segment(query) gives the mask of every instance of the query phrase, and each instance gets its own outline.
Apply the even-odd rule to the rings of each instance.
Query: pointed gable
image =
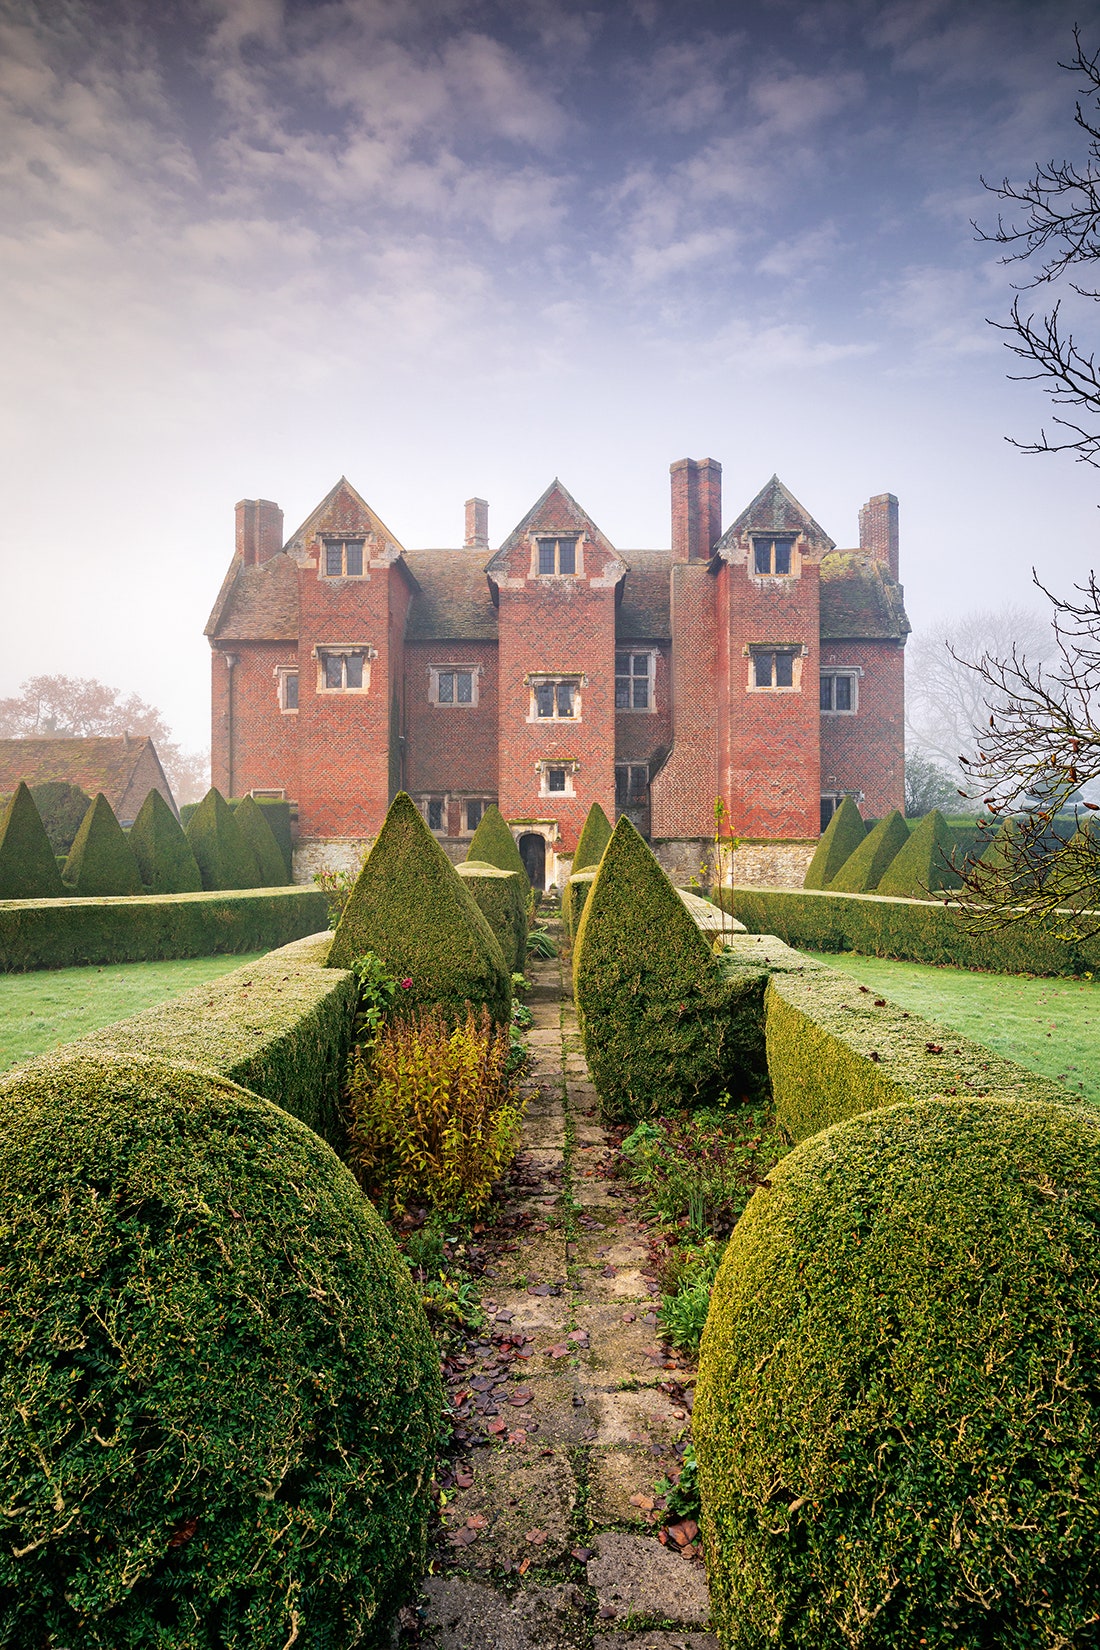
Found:
[[[730,561],[747,548],[753,534],[787,534],[803,537],[804,553],[820,556],[834,549],[834,543],[777,476],[773,475],[752,501],[720,538],[715,553]]]
[[[607,538],[559,480],[555,479],[502,543],[486,565],[486,573],[496,587],[507,581],[523,582],[530,573],[531,552],[534,541],[538,536],[576,535],[585,545],[584,567],[576,575],[590,583],[618,582],[628,568]]]
[[[403,555],[403,547],[394,535],[346,478],[342,477],[286,543],[286,551],[300,561],[308,557],[316,539],[322,534],[362,536],[371,542],[371,559],[392,561]]]

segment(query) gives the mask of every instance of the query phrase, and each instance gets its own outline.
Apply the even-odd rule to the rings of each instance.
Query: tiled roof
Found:
[[[411,602],[406,635],[409,640],[497,640],[497,610],[492,602],[485,569],[490,553],[482,547],[473,549],[427,549],[404,552],[403,558],[419,587]]]
[[[873,639],[903,640],[910,629],[903,602],[903,589],[894,580],[886,566],[875,558],[856,551],[835,551],[823,557],[820,566],[820,624],[822,640]]]
[[[298,635],[298,587],[297,564],[292,556],[282,552],[260,564],[246,567],[235,557],[206,627],[206,634],[224,641],[295,641]]]
[[[618,639],[667,640],[671,636],[670,613],[670,552],[666,550],[627,550],[619,552],[629,568],[623,586],[622,598],[616,612],[616,635]]]
[[[149,737],[104,736],[100,737],[56,737],[0,739],[0,796],[10,796],[22,779],[29,785],[60,781],[77,784],[91,797],[102,791],[114,808],[124,796],[138,764],[149,749],[155,758],[153,742]]]

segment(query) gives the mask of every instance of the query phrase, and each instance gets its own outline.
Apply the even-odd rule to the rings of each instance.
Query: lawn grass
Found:
[[[0,974],[0,1071],[207,982],[244,965],[265,953],[258,953],[133,963],[101,967],[87,966],[56,970]]]
[[[1093,1102],[1100,1102],[1100,981],[994,974],[845,953],[808,953],[911,1011],[945,1024],[1038,1074],[1056,1079]]]

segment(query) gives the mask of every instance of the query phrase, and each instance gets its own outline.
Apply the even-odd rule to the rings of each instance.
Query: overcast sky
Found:
[[[557,473],[619,548],[668,544],[668,463],[685,455],[722,461],[727,524],[775,470],[841,546],[855,543],[858,505],[882,490],[901,498],[903,583],[916,627],[975,607],[1028,602],[1031,564],[1063,589],[1096,564],[1098,474],[1065,458],[1021,457],[1003,438],[1034,436],[1049,410],[1037,387],[1005,381],[1013,362],[984,318],[1007,313],[1012,278],[969,226],[996,216],[978,178],[1025,177],[1036,160],[1081,153],[1066,58],[1074,19],[1100,44],[1098,7],[1045,0],[602,0],[330,0],[0,0],[0,466],[5,602],[0,697],[39,670],[96,676],[157,703],[186,745],[208,743],[209,663],[202,628],[232,552],[234,501],[264,495],[284,506],[289,533],[344,472],[406,546],[460,544],[464,499],[486,496],[496,545]]]

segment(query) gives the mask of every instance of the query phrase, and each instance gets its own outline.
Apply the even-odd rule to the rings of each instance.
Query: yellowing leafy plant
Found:
[[[383,1025],[373,1047],[353,1054],[348,1087],[351,1165],[370,1196],[396,1214],[410,1205],[428,1206],[445,1213],[472,1213],[485,1206],[493,1186],[518,1145],[523,1107],[508,1073],[509,1037],[507,1029],[495,1029],[486,1010],[476,1016],[469,1010],[464,1022],[451,1029],[439,1010]]]

